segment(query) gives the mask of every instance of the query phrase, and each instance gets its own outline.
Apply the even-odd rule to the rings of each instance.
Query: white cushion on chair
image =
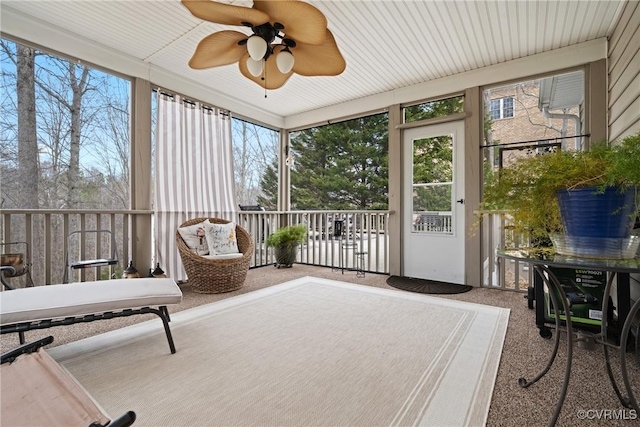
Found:
[[[244,255],[241,253],[229,253],[231,254],[213,255],[208,255],[202,257],[204,258],[214,260],[225,260],[241,258]]]
[[[182,300],[182,292],[173,279],[166,278],[141,278],[137,279],[118,279],[32,287],[0,292],[0,324],[5,325],[24,322],[103,313],[109,311],[119,311],[126,309],[145,307],[155,307],[178,303]]]

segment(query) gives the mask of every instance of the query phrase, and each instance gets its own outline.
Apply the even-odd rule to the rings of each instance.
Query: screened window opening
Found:
[[[293,161],[289,163],[291,175],[291,204],[293,210],[321,210],[332,209],[355,210],[384,210],[388,208],[388,115],[384,113],[302,130],[290,134],[291,139],[289,155]]]
[[[405,107],[402,110],[404,123],[408,123],[435,118],[444,117],[464,112],[464,96],[459,96],[433,101],[423,103]]]
[[[234,161],[234,172],[237,204],[245,206],[260,206],[268,210],[276,210],[278,203],[278,150],[280,135],[278,131],[247,121],[232,117],[232,137]]]
[[[1,83],[0,119],[3,131],[0,146],[3,156],[0,166],[1,181],[0,194],[4,208],[31,209],[125,209],[129,206],[130,115],[131,84],[129,80],[47,52],[3,38],[0,43]],[[27,154],[18,160],[18,152]]]

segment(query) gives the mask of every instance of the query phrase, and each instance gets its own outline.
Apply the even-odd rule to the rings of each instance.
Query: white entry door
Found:
[[[460,284],[465,284],[465,267],[464,180],[464,121],[433,125],[405,130],[403,138],[403,158],[404,164],[403,189],[403,276]]]

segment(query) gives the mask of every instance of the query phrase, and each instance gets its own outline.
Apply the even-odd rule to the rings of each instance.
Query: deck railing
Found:
[[[268,212],[252,211],[239,212],[239,223],[253,236],[256,250],[252,266],[262,266],[276,263],[272,248],[266,247],[266,239],[270,233],[285,225],[304,224],[308,230],[308,238],[301,247],[298,257],[298,263],[337,268],[360,268],[364,271],[379,273],[389,273],[389,243],[387,229],[390,211],[366,211],[356,210],[328,211],[313,211]],[[344,220],[344,229],[342,235],[334,235],[334,220]]]
[[[424,211],[422,212],[414,212],[413,227],[414,231],[424,232],[425,231],[433,233],[451,234],[453,230],[452,212],[430,211]]]
[[[96,241],[94,235],[88,234],[74,246],[69,249],[65,236],[75,230],[107,229],[114,233],[120,265],[118,272],[108,268],[83,270],[75,280],[91,280],[109,278],[113,273],[119,275],[135,251],[135,245],[144,244],[152,246],[152,235],[147,242],[136,242],[131,237],[131,225],[139,217],[153,217],[152,211],[106,210],[12,210],[2,210],[0,218],[1,253],[25,252],[27,261],[31,264],[29,269],[35,285],[61,283],[64,275],[67,252],[82,253],[85,258],[89,256],[100,257],[111,252],[113,248],[108,240]],[[305,264],[337,268],[360,268],[368,272],[389,274],[389,238],[388,231],[389,211],[323,211],[282,212],[242,211],[238,213],[237,220],[251,235],[255,243],[255,255],[252,259],[251,268],[275,264],[273,249],[266,246],[266,239],[270,233],[287,224],[305,224],[309,230],[307,242],[301,245],[297,262]],[[525,291],[533,279],[528,265],[513,261],[506,261],[496,256],[496,251],[515,241],[508,219],[507,212],[482,212],[481,219],[481,232],[483,269],[482,286],[495,288]],[[339,236],[334,235],[333,222],[337,219],[344,221],[344,233]],[[10,280],[26,284],[26,277],[17,277]],[[7,245],[11,242],[22,242],[21,246]],[[148,265],[139,265],[142,271]],[[165,231],[173,236],[174,230]]]
[[[120,276],[138,245],[152,246],[152,232],[147,242],[132,240],[131,224],[139,217],[153,217],[153,211],[107,210],[11,210],[2,210],[0,217],[0,253],[24,253],[29,266],[28,270],[35,285],[62,283],[68,256],[74,259],[110,258],[114,250],[109,238],[97,238],[94,233],[81,234],[79,240],[67,242],[67,237],[72,230],[109,230],[115,237],[119,265],[116,269],[107,267],[83,269],[74,273],[73,281],[97,280]],[[306,224],[309,230],[308,240],[300,247],[298,262],[317,266],[354,268],[359,265],[365,271],[379,273],[389,273],[389,262],[387,226],[389,211],[320,211],[258,212],[239,212],[237,220],[252,236],[256,248],[251,267],[273,265],[275,261],[272,247],[267,249],[265,241],[269,234],[281,226],[289,224]],[[342,236],[333,236],[333,223],[334,219],[345,219],[346,233]],[[146,269],[153,264],[153,259],[147,264],[137,260],[137,267],[142,275],[147,275]],[[9,279],[18,286],[25,286],[28,279],[26,275]],[[176,230],[165,230],[171,237]]]
[[[113,210],[2,210],[0,217],[0,235],[2,239],[0,250],[4,253],[16,252],[25,254],[29,273],[35,285],[62,283],[68,256],[74,259],[86,259],[109,258],[114,251],[111,241],[108,236],[103,235],[99,237],[94,233],[81,234],[77,240],[67,242],[67,237],[71,231],[82,230],[107,230],[114,234],[116,246],[115,251],[120,262],[117,271],[109,267],[85,269],[77,273],[80,277],[74,280],[93,280],[109,278],[114,274],[119,275],[130,258],[135,243],[131,238],[131,225],[137,217],[152,216],[153,211]],[[27,276],[23,276],[10,279],[26,284]]]
[[[497,250],[508,248],[516,248],[522,245],[521,239],[515,234],[507,211],[483,211],[477,213],[480,217],[481,242],[483,267],[482,286],[486,287],[515,290],[524,292],[533,282],[533,273],[528,264],[512,260],[497,257]]]

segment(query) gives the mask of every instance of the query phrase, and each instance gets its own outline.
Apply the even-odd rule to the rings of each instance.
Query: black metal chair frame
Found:
[[[7,253],[7,247],[24,245],[24,253],[20,252],[24,257],[24,263],[21,270],[17,270],[14,266],[0,266],[1,267],[13,267],[12,270],[6,269],[2,270],[2,284],[8,289],[13,289],[14,287],[5,279],[26,275],[26,286],[28,287],[35,286],[31,274],[31,259],[29,250],[29,246],[27,242],[20,241],[18,242],[14,242],[0,243],[0,247],[2,247],[2,254]]]
[[[69,233],[67,237],[65,258],[66,262],[63,279],[63,283],[67,283],[73,278],[73,271],[88,268],[95,268],[109,266],[110,268],[119,264],[117,245],[114,234],[110,230],[100,229],[95,230],[79,230]],[[78,239],[87,234],[95,234],[96,240],[100,238],[101,235],[108,235],[109,237],[111,254],[110,258],[92,259],[82,259],[72,260],[69,246],[72,240],[78,235]]]
[[[171,353],[174,354],[176,351],[169,325],[170,319],[169,313],[166,306],[161,306],[158,308],[145,307],[134,309],[125,309],[121,311],[108,311],[101,313],[68,317],[60,319],[49,319],[5,325],[0,327],[0,335],[8,333],[18,333],[20,338],[20,343],[24,344],[24,332],[31,330],[42,329],[59,326],[90,322],[98,320],[106,320],[121,317],[126,317],[139,314],[155,314],[161,318],[165,331]]]

